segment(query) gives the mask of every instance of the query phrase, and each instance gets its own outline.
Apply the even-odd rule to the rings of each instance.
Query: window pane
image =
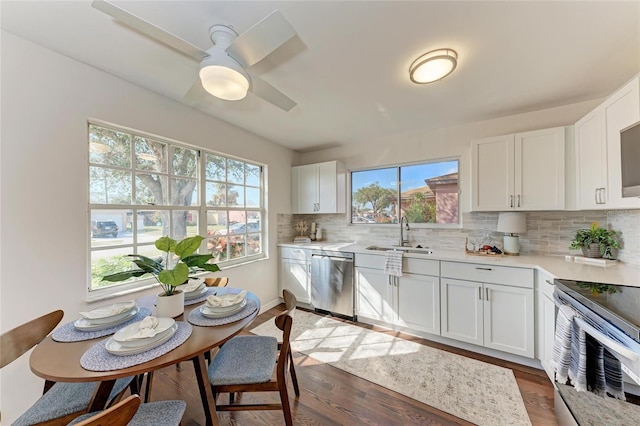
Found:
[[[207,235],[213,235],[222,228],[226,230],[227,222],[227,212],[223,210],[219,211],[213,210],[209,210],[207,213]]]
[[[252,186],[260,186],[261,167],[249,164],[245,164],[245,184]]]
[[[129,257],[123,257],[134,252],[132,247],[126,247],[117,249],[101,250],[93,250],[91,253],[91,285],[92,289],[115,285],[111,282],[102,281],[102,277],[106,275],[133,269],[137,269],[131,261]]]
[[[246,187],[245,189],[246,199],[246,207],[260,207],[260,190],[261,189],[257,188]]]
[[[259,254],[262,253],[261,238],[261,234],[249,234],[247,238],[247,243],[246,254],[249,255]]]
[[[136,204],[143,205],[167,205],[167,194],[168,180],[167,176],[138,173],[136,176]]]
[[[169,235],[169,211],[153,210],[138,211],[137,234],[138,243],[154,243],[155,240],[163,236]]]
[[[458,160],[400,167],[401,181],[401,210],[410,223],[458,223]]]
[[[210,180],[225,181],[226,179],[226,160],[224,157],[208,154],[206,156],[206,179]]]
[[[397,189],[397,167],[382,169],[352,172],[352,223],[389,223],[397,221],[396,207],[398,190]]]
[[[172,238],[179,241],[185,238],[194,236],[198,234],[198,212],[194,210],[180,210],[172,212],[173,222],[173,229]]]
[[[228,239],[229,249],[229,258],[233,259],[246,256],[245,243],[245,235],[230,235]]]
[[[187,179],[173,178],[171,181],[171,205],[176,206],[187,206],[198,205],[197,192],[197,181],[192,179]]]
[[[90,167],[90,202],[96,204],[131,204],[131,172],[99,167]]]
[[[139,137],[135,137],[135,153],[136,169],[148,171],[153,171],[161,173],[167,173],[167,144]]]
[[[244,207],[244,187],[236,185],[227,185],[227,204],[229,207],[233,206],[237,206]]]
[[[176,175],[190,177],[196,177],[197,173],[197,151],[195,150],[179,147],[173,147],[173,174]]]
[[[131,161],[131,136],[128,134],[92,125],[89,125],[89,142],[90,162],[97,164],[124,167],[130,167]]]
[[[208,206],[226,206],[226,185],[222,183],[214,182],[206,182],[206,198]]]
[[[233,183],[244,184],[244,178],[245,174],[244,167],[244,163],[242,162],[229,159],[228,162],[228,171],[227,182]]]
[[[130,221],[131,211],[123,210],[91,210],[91,227],[90,231],[91,239],[91,247],[106,247],[116,245],[133,244],[133,242],[130,225]]]

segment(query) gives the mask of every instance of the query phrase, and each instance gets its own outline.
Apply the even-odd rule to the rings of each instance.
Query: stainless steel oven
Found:
[[[605,360],[608,356],[613,367],[607,366],[608,371],[604,372],[606,361],[589,359],[593,356],[588,350],[579,355],[575,345],[575,333],[570,357],[573,363],[577,357],[586,356],[586,361],[583,366],[586,375],[594,375],[599,368],[606,375],[621,375],[623,392],[618,393],[620,399],[612,397],[607,386],[601,397],[590,391],[578,391],[573,379],[566,383],[554,382],[556,414],[560,425],[598,426],[607,425],[640,425],[640,380],[640,288],[628,286],[560,279],[556,279],[554,298],[558,306],[567,305],[573,314],[572,330],[583,330],[588,337],[596,346],[604,348]],[[618,392],[621,388],[616,385]]]

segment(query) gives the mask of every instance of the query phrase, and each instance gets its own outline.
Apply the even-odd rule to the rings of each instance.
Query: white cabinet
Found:
[[[620,140],[620,130],[640,120],[640,90],[639,77],[637,76],[612,95],[604,102],[580,120],[575,125],[576,145],[576,165],[577,205],[578,209],[601,209],[640,208],[640,198],[622,198]]]
[[[472,141],[472,211],[536,210],[564,210],[565,203],[565,127],[555,128],[512,134]]]
[[[280,293],[284,289],[291,291],[299,302],[309,304],[310,302],[310,251],[306,249],[287,247],[280,247],[280,267],[279,275]]]
[[[346,172],[343,164],[337,160],[326,162],[292,167],[292,210],[293,214],[324,213],[344,213],[346,204]]]
[[[450,262],[441,262],[441,324],[442,336],[479,345],[498,350],[532,358],[534,357],[534,321],[533,270],[529,269]]]
[[[357,315],[359,320],[371,319],[393,325],[435,334],[440,334],[440,293],[438,272],[440,267],[438,261],[403,258],[403,273],[401,277],[389,276],[383,272],[384,256],[362,255],[356,254]]]
[[[553,357],[553,349],[555,334],[555,329],[556,307],[553,298],[553,293],[554,289],[552,276],[542,271],[538,270],[536,273],[535,287],[536,287],[535,299],[536,307],[536,358],[540,360],[544,369],[551,381],[554,381],[554,372],[551,364]]]

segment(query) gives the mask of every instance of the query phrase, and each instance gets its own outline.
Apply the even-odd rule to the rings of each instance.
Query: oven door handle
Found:
[[[601,343],[610,350],[614,351],[628,359],[635,362],[640,360],[640,354],[635,352],[603,334],[595,328],[590,325],[582,319],[574,316],[574,320],[577,325],[586,332]]]

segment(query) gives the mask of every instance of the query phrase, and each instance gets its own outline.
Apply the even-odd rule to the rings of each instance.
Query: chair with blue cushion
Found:
[[[286,375],[292,357],[290,351],[290,334],[293,320],[292,316],[296,306],[295,296],[289,290],[284,290],[283,294],[286,310],[275,318],[275,324],[283,333],[282,343],[278,344],[278,338],[265,336],[238,336],[231,339],[223,345],[215,356],[208,370],[208,374],[216,404],[216,410],[221,411],[264,410],[283,410],[286,425],[293,424],[288,396]],[[228,405],[217,405],[218,394],[227,392],[231,394],[238,392],[279,392],[281,404],[248,404],[234,403],[231,397]],[[296,397],[300,396],[294,371],[291,367],[292,376]]]
[[[54,420],[60,424],[70,421],[79,415],[87,412],[92,397],[100,382],[74,383],[67,383],[59,382],[50,387],[45,387],[45,392],[35,403],[11,425],[18,426],[27,426]],[[62,310],[57,310],[26,323],[4,333],[0,337],[0,368],[4,367],[21,356],[44,339],[56,326],[62,319],[64,314]],[[112,402],[120,398],[132,381],[133,377],[117,379],[109,398]]]
[[[186,403],[183,401],[165,401],[153,402],[142,404],[138,395],[131,395],[131,396],[107,409],[100,412],[84,414],[73,421],[68,425],[83,426],[168,426],[179,426],[186,408]]]

